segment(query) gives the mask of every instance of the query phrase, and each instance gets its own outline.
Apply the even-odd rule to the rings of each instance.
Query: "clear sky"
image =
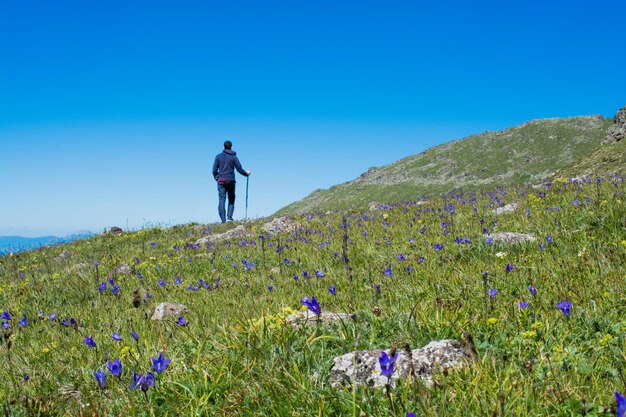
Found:
[[[611,117],[626,101],[625,1],[424,2],[420,1],[160,1],[59,1],[0,0],[0,235],[61,235],[80,230],[100,231],[111,226],[138,228],[149,225],[217,221],[217,191],[209,169],[224,140],[231,139],[245,169],[251,169],[248,217],[263,217],[315,190],[355,178],[370,167],[384,165],[437,144],[483,131],[501,129],[535,118],[598,114]],[[235,218],[242,218],[245,210],[245,178],[239,177]]]

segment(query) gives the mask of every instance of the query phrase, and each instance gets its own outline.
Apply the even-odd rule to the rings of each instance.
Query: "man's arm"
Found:
[[[213,166],[212,171],[214,179],[217,180],[218,174],[218,157],[216,157]]]
[[[250,171],[249,170],[247,171],[243,170],[243,169],[240,162],[236,156],[235,159],[235,167],[240,174],[244,176],[248,176],[250,175]]]

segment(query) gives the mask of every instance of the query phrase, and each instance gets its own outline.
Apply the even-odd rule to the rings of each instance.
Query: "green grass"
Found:
[[[495,132],[486,132],[431,148],[424,152],[407,157],[384,167],[372,169],[353,181],[334,186],[327,190],[317,190],[302,200],[293,203],[279,210],[277,215],[305,213],[317,210],[325,211],[341,208],[356,207],[374,201],[381,202],[411,200],[422,195],[434,195],[452,190],[470,190],[488,189],[501,185],[537,182],[553,176],[558,170],[584,160],[599,147],[612,121],[600,116],[547,119],[531,121],[509,129]],[[597,170],[589,174],[603,174],[616,171]],[[584,172],[576,172],[571,175],[580,175]]]
[[[558,181],[549,190],[520,187],[500,188],[494,195],[504,203],[519,201],[519,211],[495,218],[490,193],[433,199],[423,205],[401,203],[376,212],[354,210],[297,218],[302,228],[260,238],[262,221],[247,224],[250,237],[195,249],[184,245],[204,235],[197,225],[147,229],[119,236],[102,235],[86,240],[0,258],[0,311],[10,311],[12,334],[0,342],[0,401],[6,415],[80,415],[403,416],[408,410],[424,416],[475,416],[479,415],[580,416],[584,406],[588,416],[610,415],[615,404],[613,392],[626,390],[624,319],[626,239],[624,183],[620,180],[577,184]],[[394,388],[389,399],[382,390],[347,387],[333,390],[328,383],[333,357],[358,349],[379,349],[408,344],[412,349],[442,338],[460,339],[468,331],[476,343],[479,358],[462,370],[435,375],[433,387],[415,383]],[[356,322],[329,328],[292,328],[283,324],[284,314],[300,309],[302,296],[317,296],[323,310],[356,313]],[[129,390],[133,370],[141,374],[150,370],[151,360],[161,352],[172,361],[144,396],[140,390]],[[486,244],[481,229],[535,233],[539,241],[512,246]],[[186,304],[188,326],[182,327],[171,318],[160,323],[149,320],[155,305],[165,301]],[[118,357],[124,366],[120,381],[107,372],[107,388],[99,391],[93,372]],[[343,235],[341,224],[343,214],[348,215],[348,256],[354,280],[349,282],[341,259]],[[118,296],[98,292],[98,284],[113,276],[120,288]],[[124,262],[135,266],[136,275],[114,277],[113,269]],[[574,302],[569,318],[554,305],[563,299]],[[197,287],[199,280],[219,283],[219,288],[188,290],[189,283]],[[209,225],[211,235],[235,225]],[[55,260],[64,249],[74,253],[69,260]],[[84,336],[93,336],[97,350],[84,345]],[[75,318],[78,326],[62,327],[60,320]],[[454,244],[455,237],[469,237],[470,244]],[[133,291],[140,295],[140,308],[133,307]],[[24,313],[29,321],[25,328],[16,323]],[[497,298],[491,300],[485,291],[498,288]],[[82,261],[89,265],[84,271],[71,268]],[[245,271],[242,258],[257,265]],[[124,337],[118,343],[110,338],[115,331]],[[522,299],[531,303],[525,310],[517,307]],[[337,285],[337,296],[332,296],[326,288]],[[537,287],[536,297],[527,292],[530,284]],[[140,335],[137,343],[129,335],[133,329]],[[315,270],[324,271],[325,277],[315,278]],[[450,234],[445,234],[440,222],[445,221]],[[504,271],[507,264],[516,266],[509,274]],[[390,278],[383,273],[388,266],[393,270]],[[435,251],[434,243],[443,244],[443,250]],[[382,309],[380,317],[373,313],[374,307]],[[442,209],[452,203],[454,211]]]

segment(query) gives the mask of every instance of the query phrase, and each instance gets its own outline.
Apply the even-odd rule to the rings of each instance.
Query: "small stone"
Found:
[[[497,232],[499,233],[494,233],[486,236],[486,238],[491,238],[495,242],[502,242],[508,244],[514,244],[526,241],[532,242],[536,240],[536,238],[534,235],[530,234],[511,232]]]
[[[222,233],[210,235],[205,236],[195,241],[195,244],[205,245],[208,243],[227,240],[237,239],[245,237],[250,234],[246,227],[243,225],[239,225],[234,228]]]
[[[493,211],[494,214],[499,215],[501,214],[515,212],[518,207],[518,203],[514,203],[512,204],[508,204],[502,207],[499,207],[494,210]]]
[[[176,304],[166,302],[158,304],[150,320],[161,320],[168,317],[177,317],[181,315],[187,311],[187,306],[180,304]]]
[[[348,313],[338,313],[322,311],[320,315],[317,315],[308,310],[287,316],[285,320],[287,324],[291,325],[297,329],[304,325],[313,326],[321,325],[328,327],[333,324],[340,324],[344,322],[351,322],[356,320],[356,316]]]
[[[134,269],[134,268],[127,264],[125,263],[123,263],[117,267],[115,271],[116,275],[125,275],[133,273]]]
[[[67,260],[68,259],[73,255],[71,251],[66,250],[62,252],[58,255],[58,256],[54,258],[57,261]]]
[[[114,226],[105,232],[105,234],[110,234],[119,235],[124,233],[123,229],[119,227],[115,226]]]
[[[283,233],[292,232],[299,228],[300,224],[294,221],[290,218],[286,216],[282,216],[273,219],[262,226],[262,228],[265,232],[274,233],[278,232]]]

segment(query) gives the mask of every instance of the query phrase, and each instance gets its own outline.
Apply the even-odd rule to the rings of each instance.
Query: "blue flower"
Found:
[[[333,285],[328,288],[329,292],[333,295],[336,295],[336,287],[337,286]]]
[[[493,244],[493,239],[491,237],[487,237],[485,240],[485,243],[488,244]]]
[[[180,325],[181,326],[186,326],[188,323],[185,318],[184,316],[180,316],[177,320],[176,323]]]
[[[303,305],[304,305],[313,313],[317,315],[321,315],[321,309],[319,303],[314,296],[309,299],[308,297],[304,297],[301,301]]]
[[[8,311],[2,311],[4,312],[0,315],[0,319],[7,320],[11,320],[12,317]]]
[[[401,253],[400,253],[397,258],[398,260],[403,261],[405,260],[405,258],[403,254]]]
[[[22,319],[19,320],[18,325],[21,327],[26,327],[28,325],[28,321],[26,315],[24,314],[22,318]]]
[[[271,293],[272,292],[274,288],[273,285],[269,284],[271,285],[268,285],[268,289]]]
[[[387,377],[387,379],[391,377],[394,371],[394,364],[399,354],[396,352],[393,357],[388,355],[384,350],[380,355],[379,362],[380,366],[382,375]]]
[[[113,295],[117,295],[119,291],[119,285],[115,284],[111,290],[111,292]]]
[[[94,348],[96,347],[96,343],[94,342],[93,338],[89,336],[85,336],[84,340],[84,344],[92,348]]]
[[[174,282],[176,285],[180,285],[182,282],[181,278],[177,276],[174,281]]]
[[[381,289],[381,285],[379,284],[375,284],[375,288],[378,293],[380,293]]]
[[[615,397],[617,404],[617,409],[616,411],[617,417],[626,417],[626,397],[622,396],[618,391],[615,391]]]
[[[529,285],[528,287],[528,291],[529,291],[531,295],[535,296],[536,294],[536,287],[533,285]]]
[[[518,307],[521,309],[524,309],[528,307],[529,303],[524,300],[518,303]]]
[[[104,389],[106,386],[106,375],[105,371],[101,370],[96,370],[98,371],[94,371],[94,376],[98,384],[99,388]]]
[[[567,318],[569,316],[571,312],[572,302],[569,302],[569,303],[565,300],[563,299],[560,304],[556,304],[556,308],[557,306]]]
[[[158,284],[159,286],[164,287],[166,285],[164,280],[161,278],[160,280],[159,278]]]
[[[139,336],[136,331],[135,332],[134,330],[130,333],[134,340],[135,339],[137,342],[139,338]]]
[[[117,334],[119,333],[113,332],[112,337],[111,337],[113,341],[121,341],[122,339],[121,335]]]
[[[553,239],[551,235],[547,235],[546,238],[546,242],[548,243],[552,243],[553,241]]]
[[[110,360],[107,364],[108,368],[112,375],[119,378],[121,377],[122,367],[121,362],[120,364],[119,358],[111,362]]]
[[[440,244],[438,243],[434,245],[434,249],[438,251],[442,250],[443,248],[444,247]]]
[[[105,282],[101,282],[98,286],[98,291],[101,293],[105,291],[107,287],[107,285],[106,280]]]
[[[391,267],[387,267],[384,272],[384,275],[390,277],[392,277],[392,272]]]
[[[497,294],[498,294],[498,290],[494,288],[491,288],[489,291],[489,296],[492,298],[496,298]]]
[[[508,262],[505,268],[506,273],[510,273],[514,268],[515,267],[511,264],[508,264]]]
[[[322,272],[318,270],[317,269],[315,273],[316,277],[320,278],[325,276],[326,275]]]
[[[155,371],[158,375],[159,374],[164,371],[165,371],[168,365],[171,361],[171,359],[165,359],[162,352],[161,352],[159,356],[156,358],[151,358],[153,364],[152,367]]]
[[[130,389],[138,388],[145,392],[150,387],[154,385],[154,374],[151,372],[149,372],[145,375],[141,374],[137,375],[135,371],[133,371],[133,378],[131,382]]]

